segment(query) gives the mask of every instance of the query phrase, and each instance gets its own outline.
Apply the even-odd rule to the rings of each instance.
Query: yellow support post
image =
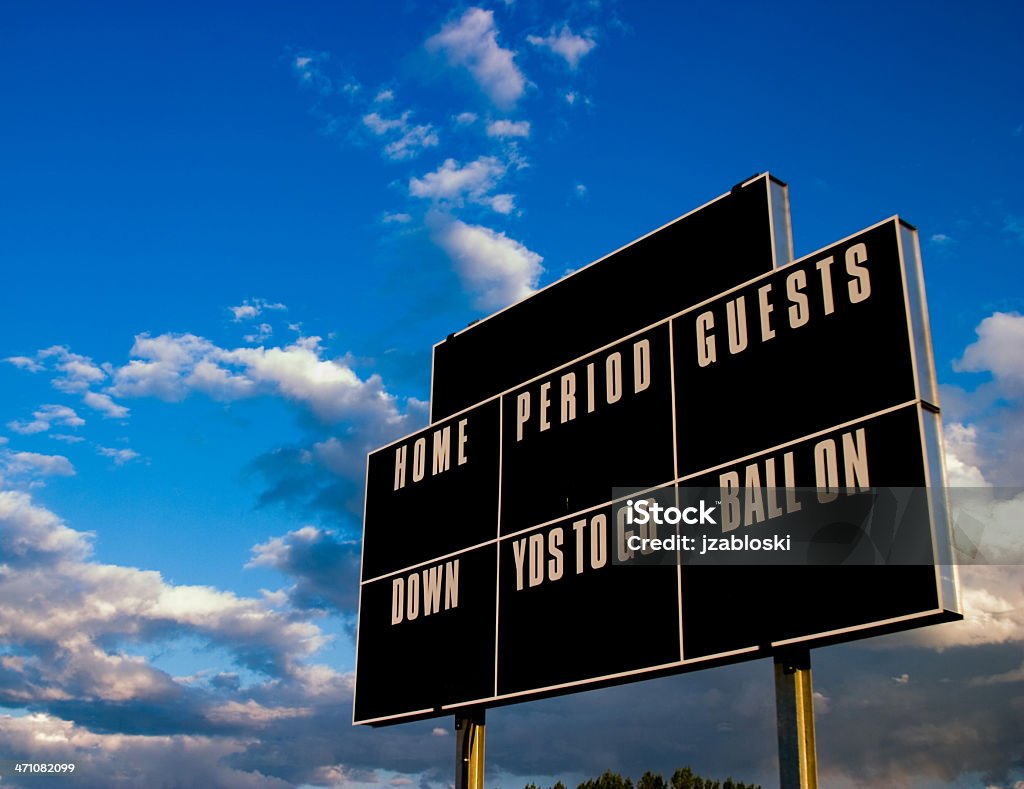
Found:
[[[774,671],[776,695],[780,778],[780,789],[817,789],[818,783],[810,654],[808,648],[779,653],[774,656]]]
[[[484,789],[485,745],[485,710],[481,709],[455,716],[456,740],[456,774],[455,789]]]

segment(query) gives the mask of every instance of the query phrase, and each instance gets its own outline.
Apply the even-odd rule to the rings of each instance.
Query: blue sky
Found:
[[[134,786],[161,769],[175,769],[185,786],[446,785],[453,746],[447,720],[380,731],[349,730],[354,609],[364,452],[424,424],[434,341],[767,170],[789,183],[796,255],[803,255],[897,212],[920,229],[952,478],[962,483],[1014,486],[1024,480],[1022,261],[1024,230],[1023,11],[1009,3],[856,6],[501,2],[459,5],[407,1],[383,4],[19,4],[0,11],[0,321],[0,706],[0,755],[78,760],[80,785],[106,785],[114,767]],[[1018,568],[988,567],[964,575],[967,622],[818,653],[820,759],[833,785],[1019,787],[1024,736],[1024,594]],[[772,783],[774,744],[765,665],[754,664],[504,710],[491,715],[489,752],[496,785],[515,786],[518,779],[679,766]],[[686,711],[686,744],[637,732],[677,724],[677,711],[660,700],[672,690]],[[556,733],[569,738],[558,758],[537,744]],[[891,738],[877,741],[864,720],[889,719]],[[620,711],[619,699],[647,699],[644,716]],[[865,749],[878,754],[877,773],[862,767]],[[567,735],[568,718],[588,721]],[[625,715],[619,740],[607,733]]]

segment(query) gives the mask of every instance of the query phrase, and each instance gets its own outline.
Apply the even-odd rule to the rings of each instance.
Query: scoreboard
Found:
[[[787,644],[824,644],[960,617],[944,498],[939,415],[916,230],[894,217],[792,263],[784,185],[764,175],[638,242],[642,251],[613,254],[563,281],[435,346],[431,425],[369,454],[359,614],[354,722],[381,725],[762,657]],[[624,546],[626,505],[653,495],[676,503],[691,490],[715,491],[716,518],[706,534],[763,535],[765,515],[728,524],[720,501],[738,501],[740,488],[859,490],[889,485],[922,492],[900,515],[917,559],[894,561],[691,562],[677,550],[668,562],[647,562]],[[750,209],[730,233],[709,227]],[[738,249],[715,254],[731,238]]]

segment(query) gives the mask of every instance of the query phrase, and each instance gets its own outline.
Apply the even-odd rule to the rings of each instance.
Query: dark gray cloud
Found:
[[[818,716],[819,759],[826,776],[844,776],[859,786],[943,786],[973,775],[977,786],[1010,786],[1024,777],[1024,682],[1019,680],[979,685],[977,679],[1019,667],[1024,657],[1024,645],[1016,642],[969,647],[954,647],[940,652],[924,649],[873,650],[861,647],[832,648],[816,652],[816,688],[828,698],[829,712]]]
[[[288,590],[289,602],[296,609],[332,609],[341,613],[354,614],[358,603],[360,543],[354,540],[343,540],[334,533],[308,526],[253,547],[254,556],[248,566],[271,567],[294,579],[294,585]]]
[[[248,475],[257,477],[262,487],[257,500],[257,507],[281,506],[313,522],[338,525],[342,524],[350,531],[357,531],[361,516],[362,484],[358,478],[340,476],[314,460],[310,449],[298,447],[281,447],[263,454],[251,461],[246,471]]]
[[[334,426],[329,430],[309,422],[306,426],[316,438],[306,445],[280,447],[259,456],[249,463],[245,475],[258,478],[263,488],[258,499],[258,506],[283,506],[323,526],[356,534],[361,530],[366,459],[369,452],[399,437],[417,429],[427,422],[427,403],[409,398],[404,414],[393,413],[388,419],[358,421]]]

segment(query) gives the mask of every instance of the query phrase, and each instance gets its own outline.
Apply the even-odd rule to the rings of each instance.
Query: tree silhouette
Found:
[[[724,780],[705,778],[695,774],[689,766],[676,769],[667,784],[661,775],[647,770],[635,784],[635,789],[760,789],[760,785],[738,782],[729,777]],[[577,789],[634,789],[631,779],[606,770],[599,778],[587,780],[579,784]],[[563,781],[559,781],[550,789],[567,789]],[[523,789],[543,789],[535,784],[529,783]]]
[[[636,784],[636,789],[666,789],[666,785],[664,780],[660,774],[655,774],[650,771],[646,771]]]
[[[579,785],[578,789],[633,789],[632,781],[628,778],[624,778],[616,773],[606,770],[598,779],[585,781]]]

